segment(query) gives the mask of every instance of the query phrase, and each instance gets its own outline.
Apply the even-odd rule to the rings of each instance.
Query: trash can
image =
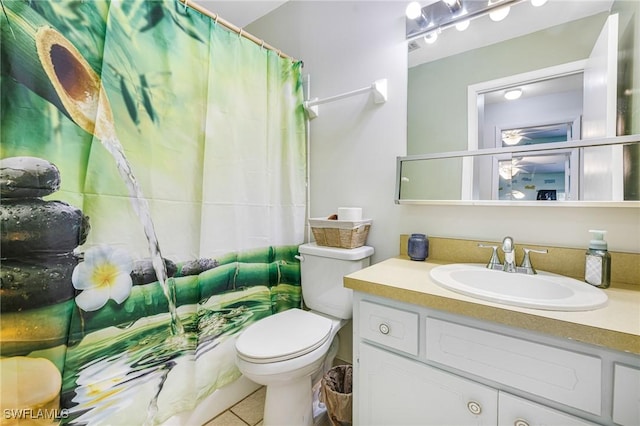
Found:
[[[339,365],[332,368],[325,373],[321,381],[321,401],[325,404],[330,421],[333,426],[352,426],[352,393],[353,371],[351,365]]]

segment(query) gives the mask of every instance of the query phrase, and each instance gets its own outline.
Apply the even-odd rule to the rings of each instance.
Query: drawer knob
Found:
[[[477,415],[481,414],[482,411],[481,406],[478,402],[474,401],[470,401],[467,405],[468,409],[472,414]]]
[[[528,422],[526,420],[522,419],[516,419],[514,422],[514,426],[530,426]]]
[[[381,323],[379,326],[379,330],[382,334],[386,335],[389,334],[390,330],[390,329],[389,325],[385,324],[386,323]]]

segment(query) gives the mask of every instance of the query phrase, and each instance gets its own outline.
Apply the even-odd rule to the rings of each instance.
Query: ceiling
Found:
[[[420,38],[412,41],[409,56],[409,67],[498,42],[605,11],[609,11],[614,0],[549,0],[543,7],[534,7],[526,0],[512,6],[509,16],[501,22],[493,22],[486,16],[474,19],[469,28],[463,33],[450,28],[443,31],[435,44],[428,45]],[[289,0],[193,0],[198,4],[236,26],[242,28],[284,4]],[[421,0],[420,5],[425,6],[440,0]],[[478,0],[461,0],[466,1],[480,1]],[[411,0],[406,0],[407,5]]]
[[[195,0],[194,2],[202,6],[206,9],[218,15],[230,23],[240,28],[244,28],[252,22],[261,17],[267,14],[278,7],[287,2],[287,0]]]

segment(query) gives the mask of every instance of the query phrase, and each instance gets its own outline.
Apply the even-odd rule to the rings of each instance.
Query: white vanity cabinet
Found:
[[[554,425],[570,426],[599,424],[637,426],[640,394],[640,360],[636,356],[502,325],[358,292],[354,292],[354,425],[511,425],[515,426]]]

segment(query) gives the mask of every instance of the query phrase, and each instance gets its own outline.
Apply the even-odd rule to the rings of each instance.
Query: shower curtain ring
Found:
[[[188,4],[189,0],[184,0],[184,5],[185,13],[188,9]]]
[[[240,28],[239,35],[240,39],[243,35],[243,30],[244,29]]]
[[[214,25],[216,25],[217,27],[218,22],[219,14],[216,14],[214,21]]]
[[[261,47],[260,45],[261,49],[264,49],[264,44],[265,44],[264,40],[261,40]]]

